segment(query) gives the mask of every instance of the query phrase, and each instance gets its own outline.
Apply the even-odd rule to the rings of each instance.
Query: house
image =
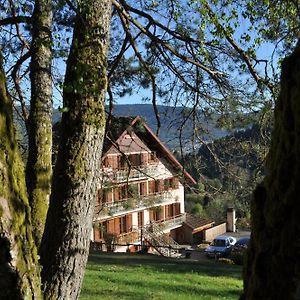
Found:
[[[184,206],[184,185],[197,183],[181,165],[170,151],[161,143],[157,137],[139,116],[134,118],[128,117],[113,117],[107,126],[106,135],[103,149],[101,177],[98,192],[92,237],[92,241],[109,243],[112,239],[119,245],[148,243],[148,245],[154,247],[160,254],[165,255],[164,247],[171,246],[175,248],[178,244],[174,241],[184,241],[185,230],[181,230],[186,218]],[[119,246],[116,250],[123,251],[126,246]],[[202,227],[208,225],[201,223]]]

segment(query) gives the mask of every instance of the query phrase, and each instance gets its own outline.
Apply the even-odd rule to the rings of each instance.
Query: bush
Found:
[[[202,206],[200,203],[196,203],[191,211],[192,213],[193,214],[194,214],[200,217],[204,215],[203,207]]]
[[[231,252],[230,258],[235,264],[239,265],[243,265],[245,254],[246,256],[247,246],[240,246],[240,247]]]
[[[233,265],[234,263],[231,259],[227,258],[219,258],[218,261],[219,262],[224,264]]]
[[[117,239],[117,235],[112,233],[106,232],[105,232],[103,237],[104,239],[107,251],[108,252],[114,252],[115,248],[115,246]]]

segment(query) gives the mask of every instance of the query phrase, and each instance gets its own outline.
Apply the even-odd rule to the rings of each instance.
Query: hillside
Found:
[[[178,150],[180,147],[180,129],[182,128],[181,138],[182,146],[187,152],[190,151],[193,128],[193,123],[189,120],[183,125],[186,116],[189,111],[188,109],[181,107],[175,107],[158,105],[158,110],[160,115],[161,125],[160,133],[159,137],[164,144],[172,151]],[[152,104],[126,104],[124,105],[115,105],[113,113],[117,116],[141,116],[146,122],[149,127],[156,133],[157,123]],[[206,118],[202,113],[198,113],[198,132],[200,132],[201,139],[206,142],[212,141],[228,135],[228,131],[221,129],[216,126],[217,122],[212,119]],[[15,114],[15,118],[19,128],[20,128],[20,134],[26,142],[26,137],[24,123],[19,119],[19,114]],[[58,108],[53,110],[53,124],[57,123],[61,117],[61,113]]]
[[[261,181],[264,175],[264,163],[269,147],[271,129],[267,128],[262,136],[262,129],[256,123],[252,127],[238,131],[233,134],[206,144],[202,144],[197,154],[188,154],[182,159],[182,163],[190,174],[199,182],[198,191],[188,194],[186,198],[186,210],[190,212],[195,213],[202,217],[208,217],[216,221],[220,222],[224,221],[226,208],[232,206],[236,208],[240,227],[248,227],[250,215],[250,202],[253,191],[257,183]]]
[[[159,137],[167,147],[173,151],[180,147],[180,143],[179,139],[180,135],[180,129],[184,123],[185,117],[188,112],[188,109],[181,107],[172,107],[159,105],[158,109],[160,116],[161,124],[162,124]],[[144,118],[146,122],[155,133],[157,128],[157,123],[152,104],[134,104],[132,105],[116,105],[114,109],[114,114],[118,116],[134,116],[138,115]],[[211,119],[206,118],[203,114],[199,113],[198,114],[201,127],[198,131],[202,132],[201,137],[203,140],[208,142],[226,136],[229,132],[216,127],[216,122]],[[193,128],[192,123],[189,119],[184,125],[182,131],[182,144],[184,149],[189,150],[191,146],[192,132]]]

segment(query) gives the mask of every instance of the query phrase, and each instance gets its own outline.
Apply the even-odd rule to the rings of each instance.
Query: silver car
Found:
[[[232,248],[236,242],[236,239],[233,237],[231,236],[221,235],[217,237],[216,237],[210,245],[206,248],[205,252],[206,256],[211,257],[217,258],[221,257],[225,257],[229,255],[231,251]]]

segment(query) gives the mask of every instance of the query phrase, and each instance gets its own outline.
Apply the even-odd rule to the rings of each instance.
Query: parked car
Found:
[[[235,244],[232,248],[231,250],[230,257],[233,261],[235,264],[239,264],[239,265],[243,264],[244,257],[250,241],[250,236],[244,236],[246,237],[241,237]]]
[[[217,237],[216,237],[210,245],[206,248],[205,252],[206,256],[211,257],[217,258],[221,257],[225,257],[229,255],[233,246],[236,242],[236,239],[233,237],[231,236],[221,235]]]

